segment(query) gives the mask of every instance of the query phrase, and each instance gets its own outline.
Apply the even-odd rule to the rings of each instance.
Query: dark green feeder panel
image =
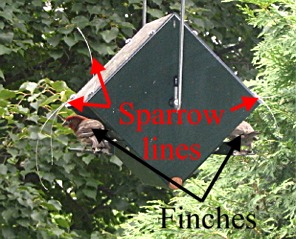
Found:
[[[147,162],[171,178],[176,176],[180,177],[185,181],[217,148],[239,123],[243,121],[251,112],[241,109],[231,113],[230,108],[241,103],[241,96],[254,96],[224,63],[208,48],[204,42],[195,35],[189,27],[185,27],[184,57],[182,103],[182,109],[197,109],[201,111],[215,109],[219,111],[224,108],[225,112],[220,123],[208,125],[204,115],[199,125],[189,125],[185,114],[183,120],[184,124],[162,125],[156,125],[150,124],[143,127],[143,132],[136,132],[136,124],[128,125],[121,125],[118,119],[128,120],[118,109],[123,102],[133,102],[135,109],[147,109],[152,112],[155,108],[165,110],[173,108],[169,103],[174,95],[174,79],[178,74],[179,38],[179,26],[180,20],[177,15],[172,14],[145,25],[118,54],[111,59],[109,63],[105,66],[106,70],[102,72],[106,87],[111,99],[111,109],[102,109],[85,107],[83,112],[76,112],[87,117],[101,120],[109,131],[111,136],[117,139],[119,144],[128,148],[139,157],[143,159],[144,151],[144,145],[143,138],[148,136],[149,140],[156,136],[158,145],[171,143],[175,148],[180,144],[200,144],[201,159],[193,161],[189,159],[183,160],[176,158],[172,160],[148,160]],[[166,187],[167,182],[135,160],[119,150],[115,149],[115,153],[143,182],[152,185]],[[86,102],[101,103],[106,102],[96,75],[77,93],[76,98],[84,96]],[[177,122],[177,114],[172,121]],[[252,110],[259,105],[256,103]]]

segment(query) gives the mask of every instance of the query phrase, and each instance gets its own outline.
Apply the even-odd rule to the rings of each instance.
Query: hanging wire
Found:
[[[143,0],[143,5],[142,20],[142,25],[144,26],[146,24],[147,20],[147,0]]]
[[[179,55],[178,82],[178,98],[176,102],[174,102],[175,107],[178,111],[181,107],[182,101],[182,90],[183,72],[183,63],[184,45],[184,27],[185,9],[185,0],[181,0],[181,15],[179,39]]]

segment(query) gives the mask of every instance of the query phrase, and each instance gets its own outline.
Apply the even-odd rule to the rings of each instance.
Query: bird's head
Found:
[[[253,140],[258,140],[258,139],[257,135],[261,134],[257,131],[254,131],[248,134],[245,134],[241,135],[242,139]]]
[[[64,126],[68,126],[69,127],[75,132],[77,131],[79,125],[82,121],[87,119],[86,117],[79,115],[71,115],[73,116],[68,116],[65,120],[62,125]]]

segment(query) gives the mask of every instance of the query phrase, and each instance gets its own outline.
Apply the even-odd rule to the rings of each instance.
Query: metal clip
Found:
[[[173,105],[175,109],[178,109],[179,107],[179,83],[178,77],[175,77],[174,80],[174,96]]]

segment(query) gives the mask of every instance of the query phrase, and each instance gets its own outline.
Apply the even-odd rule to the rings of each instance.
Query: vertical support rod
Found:
[[[178,111],[181,107],[182,103],[182,91],[183,73],[183,62],[184,44],[184,27],[185,9],[185,0],[181,0],[181,19],[180,24],[179,49],[179,63],[178,82],[178,106],[176,107]]]
[[[144,26],[146,24],[147,20],[147,0],[143,0],[143,5],[142,20],[142,25]]]

